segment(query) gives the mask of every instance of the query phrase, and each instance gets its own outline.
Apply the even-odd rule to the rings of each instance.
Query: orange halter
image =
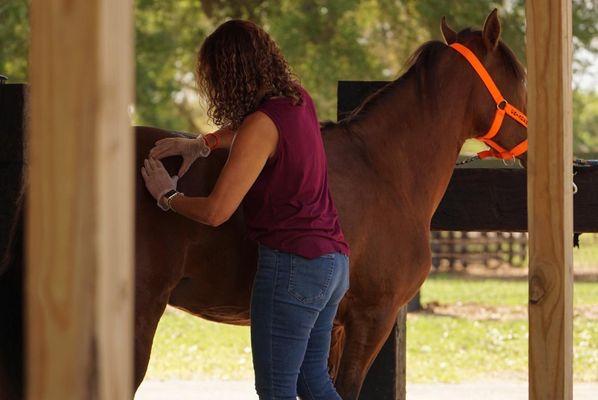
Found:
[[[512,159],[526,152],[528,148],[527,138],[510,150],[505,149],[492,140],[497,134],[501,128],[505,113],[520,124],[527,128],[527,118],[525,114],[507,102],[502,95],[491,77],[474,53],[460,43],[454,43],[449,46],[463,55],[479,76],[480,77],[496,103],[497,110],[491,126],[487,133],[482,136],[475,138],[490,146],[488,150],[478,153],[479,158],[495,157],[505,159]]]

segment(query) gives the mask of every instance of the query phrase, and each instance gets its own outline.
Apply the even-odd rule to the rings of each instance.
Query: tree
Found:
[[[136,55],[136,90],[135,123],[199,132],[214,128],[208,124],[202,103],[195,90],[194,71],[197,50],[205,36],[228,18],[250,19],[262,25],[273,37],[316,102],[321,119],[336,119],[336,81],[341,80],[390,80],[398,76],[409,54],[427,39],[440,39],[439,20],[444,15],[454,29],[471,26],[479,28],[492,7],[499,8],[502,24],[502,38],[514,51],[521,60],[525,62],[525,12],[523,0],[218,0],[135,0]],[[28,41],[27,0],[0,0],[0,73],[8,74],[12,81],[26,80]],[[595,39],[598,29],[598,5],[596,0],[573,0],[573,25],[575,50],[589,57],[576,57],[573,70],[579,75],[598,54],[598,43]],[[596,136],[596,94],[583,92],[579,87],[575,97],[575,149],[596,149],[597,144],[592,138]]]

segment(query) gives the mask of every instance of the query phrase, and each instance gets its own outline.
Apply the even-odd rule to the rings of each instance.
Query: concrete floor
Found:
[[[134,400],[257,400],[253,387],[253,381],[146,381],[141,386]],[[528,400],[528,386],[526,382],[492,381],[481,381],[456,384],[408,384],[407,393],[407,400],[479,400]],[[598,400],[598,382],[594,383],[579,383],[574,385],[574,400]]]

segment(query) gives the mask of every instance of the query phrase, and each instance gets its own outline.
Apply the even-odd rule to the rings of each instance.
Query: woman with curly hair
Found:
[[[152,150],[141,171],[148,189],[163,210],[170,210],[204,224],[217,226],[225,222],[242,203],[248,238],[258,244],[258,265],[251,296],[251,338],[256,390],[260,399],[318,399],[340,399],[329,375],[327,366],[333,321],[340,301],[349,286],[349,248],[344,238],[328,186],[326,157],[315,107],[311,97],[294,76],[276,44],[264,30],[249,21],[231,20],[218,27],[203,43],[198,54],[197,75],[199,91],[208,99],[208,115],[222,129],[195,139],[171,138],[160,140]],[[176,191],[177,176],[170,177],[159,159],[180,154],[183,159],[178,175],[182,176],[196,159],[207,156],[214,148],[229,148],[229,156],[210,195],[206,197],[188,197]]]

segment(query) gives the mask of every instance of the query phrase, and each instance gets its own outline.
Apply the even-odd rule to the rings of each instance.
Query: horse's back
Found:
[[[213,187],[226,160],[228,151],[220,149],[215,151],[207,158],[200,158],[191,166],[186,174],[179,180],[178,189],[189,196],[207,196]],[[135,127],[136,141],[136,166],[139,170],[143,164],[143,160],[148,157],[149,152],[158,140],[169,138],[173,138],[190,137],[180,132],[151,127],[139,126]],[[177,174],[181,163],[181,157],[168,157],[161,160],[171,176]],[[138,182],[142,182],[140,174],[137,177]]]
[[[180,223],[182,218],[191,229],[184,230],[190,233],[182,234],[176,229],[177,238],[164,238],[164,240],[185,240],[188,244],[185,248],[183,272],[182,277],[171,292],[169,303],[199,316],[216,321],[237,324],[247,324],[249,316],[249,301],[253,277],[255,273],[257,256],[255,244],[246,238],[244,221],[241,209],[237,209],[228,221],[217,227],[210,227],[173,214],[172,224]],[[212,189],[226,161],[228,151],[215,149],[209,157],[198,159],[178,182],[178,190],[188,196],[208,196]],[[179,133],[148,127],[136,127],[136,166],[140,169],[150,150],[158,140],[171,137],[185,137]],[[159,212],[154,201],[145,189],[139,173],[137,179],[138,185],[137,202],[139,222]],[[162,160],[170,175],[176,174],[181,162],[180,157],[169,157]],[[153,243],[140,243],[142,248]],[[152,268],[162,268],[155,264]],[[156,236],[152,234],[147,240]]]

